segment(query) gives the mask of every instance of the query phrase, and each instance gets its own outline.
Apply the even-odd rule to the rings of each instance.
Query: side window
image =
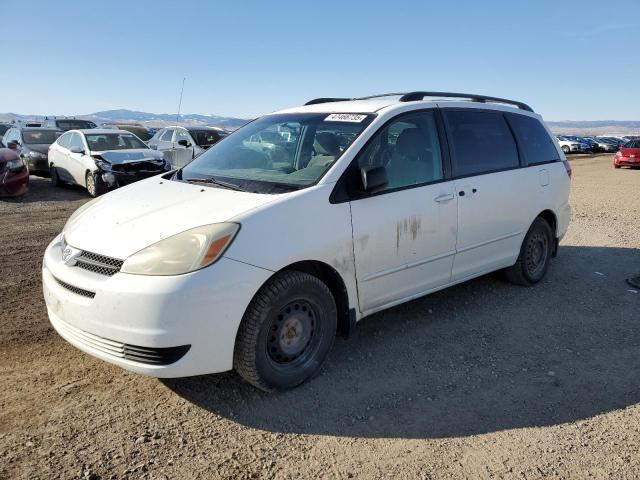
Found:
[[[71,138],[72,134],[71,132],[67,132],[60,136],[60,137],[57,142],[59,146],[63,147],[64,148],[69,148]]]
[[[182,130],[176,130],[176,134],[175,143],[179,142],[181,140],[185,140],[190,143],[193,143],[190,137],[186,131]]]
[[[527,164],[531,165],[560,160],[553,141],[543,126],[537,119],[523,115],[515,114],[508,114],[507,118],[520,142]]]
[[[163,141],[171,142],[173,134],[173,130],[172,129],[168,129],[161,135],[160,140]]]
[[[78,133],[73,133],[71,137],[69,148],[78,148],[83,150],[85,149],[83,141],[81,137]]]
[[[403,115],[389,123],[375,135],[363,153],[358,159],[359,167],[374,166],[385,166],[390,183],[384,189],[389,190],[398,188],[429,183],[443,179],[443,171],[440,145],[435,117],[433,112],[416,112]]]
[[[459,110],[443,110],[450,137],[450,144],[452,155],[452,168],[454,177],[467,176],[518,167],[519,161],[517,145],[502,113],[496,112]]]

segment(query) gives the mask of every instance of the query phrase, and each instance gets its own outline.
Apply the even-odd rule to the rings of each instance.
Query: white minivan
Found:
[[[46,250],[43,265],[43,288],[50,321],[61,336],[85,352],[135,372],[160,377],[178,377],[234,370],[260,389],[270,390],[294,387],[314,375],[322,365],[338,332],[347,334],[358,320],[370,314],[502,268],[510,281],[529,286],[542,280],[570,221],[569,192],[571,171],[563,153],[541,120],[526,104],[494,97],[440,92],[412,92],[355,99],[324,98],[259,118],[228,136],[183,168],[118,189],[87,203],[75,212]]]

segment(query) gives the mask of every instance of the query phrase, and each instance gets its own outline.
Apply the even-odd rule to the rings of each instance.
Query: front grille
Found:
[[[158,348],[137,346],[123,343],[108,339],[95,335],[73,326],[65,322],[58,320],[55,324],[58,329],[68,337],[79,343],[113,357],[121,359],[125,359],[139,363],[151,365],[168,365],[177,361],[183,357],[190,350],[190,345],[185,345],[173,347]]]
[[[158,162],[152,161],[144,161],[140,162],[133,162],[121,164],[115,164],[110,167],[113,172],[124,173],[161,173],[165,171],[165,165],[163,161]]]
[[[55,277],[54,278],[57,283],[64,288],[78,295],[84,296],[84,297],[93,299],[95,296],[95,292],[88,291],[71,285]]]
[[[117,259],[86,251],[84,251],[77,257],[75,265],[76,266],[102,275],[111,276],[119,272],[124,261]]]

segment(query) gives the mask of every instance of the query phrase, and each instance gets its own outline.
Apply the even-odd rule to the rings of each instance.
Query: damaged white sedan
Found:
[[[183,168],[113,191],[80,207],[47,248],[42,269],[44,294],[50,321],[61,336],[81,350],[132,371],[160,377],[178,377],[235,370],[256,387],[267,390],[293,388],[319,372],[337,333],[348,333],[359,318],[502,268],[509,280],[530,286],[542,280],[569,224],[570,166],[539,116],[521,102],[483,96],[435,92],[414,92],[349,100],[325,98],[259,118],[226,137]],[[70,141],[63,148],[77,153],[109,150]],[[91,159],[97,167],[109,158],[104,153]],[[76,178],[98,170],[88,168],[72,175]],[[94,131],[81,133],[83,138],[106,133]]]
[[[70,130],[59,137],[49,148],[49,168],[51,181],[55,187],[63,183],[73,183],[85,187],[91,196],[96,197],[112,189],[163,173],[170,169],[170,165],[163,157],[162,153],[151,149],[135,135],[129,132],[109,129],[88,129],[84,130]]]

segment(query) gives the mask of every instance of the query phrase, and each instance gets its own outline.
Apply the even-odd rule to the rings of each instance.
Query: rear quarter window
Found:
[[[444,110],[444,114],[449,136],[450,147],[452,154],[452,168],[454,177],[460,177],[474,175],[519,167],[519,157],[515,140],[503,114],[499,112],[460,110]]]
[[[507,117],[509,122],[517,136],[527,164],[532,165],[556,161],[559,160],[558,152],[553,141],[540,121],[534,118],[523,115],[515,114],[508,114]]]

